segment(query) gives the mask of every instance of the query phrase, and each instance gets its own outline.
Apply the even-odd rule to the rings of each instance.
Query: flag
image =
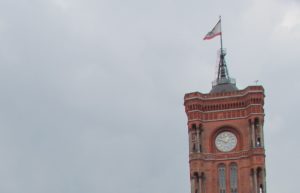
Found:
[[[222,31],[221,33],[221,18],[211,31],[207,33],[207,35],[202,39],[205,40],[209,40],[219,35],[221,35]]]

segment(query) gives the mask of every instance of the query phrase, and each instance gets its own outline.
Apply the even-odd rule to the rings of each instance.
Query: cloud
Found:
[[[287,6],[283,17],[277,27],[273,35],[276,36],[273,38],[276,38],[282,41],[296,40],[300,39],[299,38],[300,23],[298,19],[300,16],[300,4],[296,3],[293,3]]]
[[[299,90],[298,85],[299,60],[298,55],[299,23],[296,19],[299,15],[299,4],[294,1],[222,1],[214,0],[209,2],[189,1],[143,1],[133,0],[127,1],[115,0],[109,1],[82,0],[12,1],[0,2],[0,148],[0,180],[0,191],[14,193],[67,192],[102,192],[109,193],[121,190],[126,193],[175,192],[189,192],[188,144],[186,120],[183,104],[184,93],[196,91],[208,92],[211,88],[216,60],[216,52],[219,47],[219,40],[215,39],[205,43],[201,39],[217,21],[221,13],[223,20],[224,44],[228,49],[227,61],[231,75],[236,78],[240,89],[258,80],[266,87],[266,116],[265,135],[267,139],[270,177],[268,183],[272,192],[277,193],[280,187],[289,187],[289,193],[296,193],[298,188],[289,181],[271,177],[285,175],[285,170],[277,171],[280,165],[278,147],[282,151],[293,150],[298,144],[296,137],[299,132],[294,128],[297,123]],[[298,171],[293,167],[300,156],[294,155],[294,159],[289,160],[288,170]],[[279,144],[281,140],[290,141],[283,146]],[[291,178],[297,178],[295,173]]]

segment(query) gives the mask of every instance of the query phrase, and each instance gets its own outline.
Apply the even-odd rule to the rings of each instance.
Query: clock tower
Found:
[[[264,137],[263,127],[264,123],[264,87],[257,85],[253,86],[249,86],[244,89],[238,89],[234,79],[230,78],[225,60],[225,50],[221,48],[217,79],[213,82],[211,91],[208,93],[194,92],[185,94],[184,101],[185,111],[188,119],[189,155],[191,193],[266,193],[266,177],[265,160]]]

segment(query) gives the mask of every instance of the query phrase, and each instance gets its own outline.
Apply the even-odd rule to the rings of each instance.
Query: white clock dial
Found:
[[[223,152],[228,152],[232,150],[236,147],[237,143],[237,139],[235,135],[233,133],[226,131],[217,135],[217,136],[215,140],[215,144],[218,150],[219,150]]]

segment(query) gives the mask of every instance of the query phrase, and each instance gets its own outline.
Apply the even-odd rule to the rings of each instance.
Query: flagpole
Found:
[[[220,25],[220,29],[221,33],[220,36],[221,50],[221,54],[223,54],[223,46],[222,33],[221,20],[221,16],[219,16]]]
[[[220,28],[220,42],[221,46],[220,55],[220,60],[218,74],[218,79],[220,78],[222,79],[224,75],[225,77],[227,76],[223,74],[227,73],[222,71],[225,69],[223,69],[225,65],[225,61],[224,60],[225,54],[223,48],[222,32],[221,21],[221,15],[219,16]]]

